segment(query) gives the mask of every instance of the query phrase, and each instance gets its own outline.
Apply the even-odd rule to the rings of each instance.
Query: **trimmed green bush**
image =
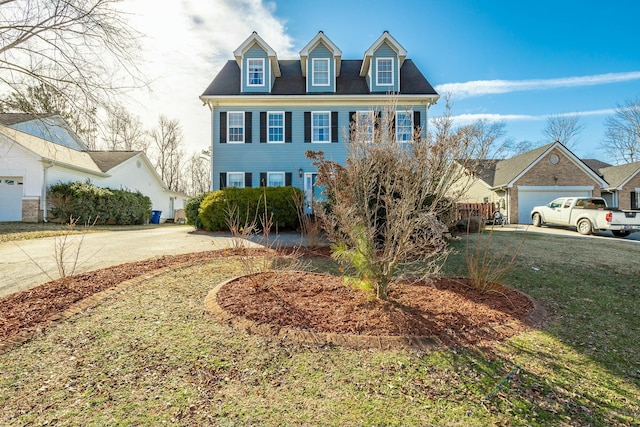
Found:
[[[204,227],[202,222],[199,217],[199,211],[201,204],[205,198],[212,193],[206,192],[191,198],[186,202],[184,207],[187,224],[193,225],[196,229],[203,229]]]
[[[72,217],[80,223],[93,222],[97,224],[129,225],[146,223],[151,216],[151,210],[152,204],[150,198],[139,192],[132,192],[120,189],[114,189],[97,187],[88,182],[68,182],[52,185],[49,189],[49,199],[51,203],[51,215],[56,219],[66,223]]]
[[[260,228],[260,217],[264,215],[264,201],[266,195],[267,215],[273,214],[273,223],[276,230],[292,230],[297,228],[299,224],[296,208],[293,201],[293,197],[303,197],[300,189],[288,186],[284,187],[236,188],[228,188],[216,191],[205,196],[200,205],[199,216],[205,230],[216,231],[228,230],[227,220],[229,210],[234,208],[240,224],[250,223],[256,219],[256,225]]]

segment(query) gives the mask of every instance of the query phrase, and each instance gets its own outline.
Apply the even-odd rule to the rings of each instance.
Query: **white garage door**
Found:
[[[584,186],[575,186],[571,187],[553,186],[548,187],[542,186],[531,187],[521,186],[518,189],[518,223],[523,224],[532,224],[530,213],[534,206],[545,205],[556,198],[563,197],[587,197],[592,195],[593,188]]]
[[[0,177],[0,221],[22,221],[22,202],[23,192],[22,177]]]

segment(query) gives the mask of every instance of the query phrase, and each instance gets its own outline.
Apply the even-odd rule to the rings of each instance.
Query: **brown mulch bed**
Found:
[[[353,334],[357,335],[434,337],[439,341],[449,345],[465,345],[505,339],[524,330],[539,319],[531,317],[535,310],[534,304],[527,296],[512,289],[501,286],[496,292],[481,293],[471,288],[465,278],[437,278],[428,283],[420,282],[399,284],[391,287],[387,301],[376,300],[362,290],[355,290],[344,284],[341,277],[304,272],[283,272],[262,273],[241,277],[226,284],[217,292],[217,304],[227,312],[260,324],[268,324],[322,333]]]
[[[223,287],[218,294],[218,302],[228,312],[258,322],[313,331],[375,335],[412,335],[445,337],[444,342],[492,340],[502,339],[522,330],[533,308],[532,302],[524,295],[504,287],[500,293],[480,294],[466,286],[464,280],[441,279],[429,284],[421,283],[396,286],[391,289],[388,302],[371,300],[364,292],[356,291],[342,284],[341,278],[311,273],[291,272],[272,272],[238,279]],[[229,249],[164,257],[119,265],[57,280],[0,299],[0,344],[22,333],[43,329],[72,305],[99,292],[112,288],[125,281],[166,269],[237,255],[258,255],[263,249]],[[296,247],[295,254],[307,257],[328,257],[328,249],[310,250]],[[285,248],[284,253],[293,250]]]

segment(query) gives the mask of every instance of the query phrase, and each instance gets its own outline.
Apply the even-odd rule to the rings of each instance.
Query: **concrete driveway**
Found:
[[[192,226],[165,226],[140,230],[105,232],[86,234],[82,242],[75,274],[121,264],[162,256],[214,250],[232,246],[232,241],[230,235],[217,235],[194,233]],[[31,288],[59,277],[55,255],[56,238],[37,239],[0,243],[0,297]],[[75,246],[80,240],[81,236],[68,236]],[[69,250],[75,250],[73,245]]]
[[[165,255],[172,255],[213,250],[232,246],[231,236],[227,234],[207,234],[194,232],[192,226],[165,226],[142,230],[103,232],[84,235],[75,273],[81,273],[124,263],[148,259]],[[25,290],[59,277],[54,254],[56,238],[38,239],[0,243],[0,298],[9,294]],[[509,225],[502,227],[496,226],[494,230],[502,232],[519,232],[548,234],[587,239],[614,239],[611,233],[602,233],[592,236],[582,236],[574,230],[550,227],[537,227],[522,225]],[[272,240],[272,244],[285,246],[305,244],[299,233],[283,234]],[[615,238],[620,241],[627,241],[631,244],[640,244],[640,233],[635,233],[623,239]],[[257,237],[251,245],[260,246],[260,241]],[[78,242],[81,236],[72,236],[73,242]]]

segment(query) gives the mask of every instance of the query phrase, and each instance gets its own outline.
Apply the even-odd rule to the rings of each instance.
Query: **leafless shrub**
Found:
[[[409,275],[429,276],[438,272],[449,251],[447,240],[449,227],[442,221],[450,216],[450,211],[471,182],[465,168],[459,165],[465,159],[482,157],[486,150],[472,125],[455,128],[448,107],[446,116],[434,122],[434,131],[425,136],[417,123],[411,141],[396,141],[396,128],[407,123],[395,123],[398,114],[409,110],[390,103],[366,121],[356,119],[348,134],[347,161],[344,165],[325,159],[323,152],[306,152],[318,169],[318,183],[325,188],[329,208],[318,210],[328,237],[334,243],[333,254],[335,258],[354,269],[359,280],[374,290],[378,298],[386,300],[389,284],[393,281]]]

